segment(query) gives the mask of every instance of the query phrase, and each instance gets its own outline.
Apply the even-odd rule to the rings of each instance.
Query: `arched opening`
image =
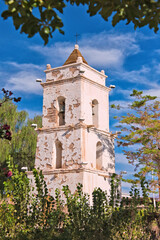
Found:
[[[56,147],[56,169],[62,168],[62,143],[60,141],[56,141],[56,145],[55,143]]]
[[[92,102],[92,124],[96,127],[98,127],[98,102],[95,98]]]
[[[63,97],[59,97],[58,100],[58,106],[59,110],[58,114],[59,120],[59,126],[65,125],[65,98]]]
[[[96,169],[101,170],[102,168],[102,160],[103,146],[101,142],[97,142],[96,147]]]

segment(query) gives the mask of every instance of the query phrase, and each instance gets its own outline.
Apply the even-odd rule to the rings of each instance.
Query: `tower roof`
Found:
[[[75,48],[70,55],[63,65],[68,65],[69,64],[76,63],[78,58],[78,57],[82,57],[82,62],[88,65],[87,61],[86,61],[79,50],[79,47],[76,43]]]

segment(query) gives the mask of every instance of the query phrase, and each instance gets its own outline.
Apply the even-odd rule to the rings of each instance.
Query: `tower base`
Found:
[[[83,185],[83,192],[89,194],[89,199],[91,204],[92,202],[92,192],[93,192],[95,188],[101,188],[102,190],[107,192],[107,195],[110,195],[110,175],[108,172],[100,170],[94,170],[83,168],[79,168],[81,169],[67,169],[69,170],[63,169],[59,169],[43,171],[44,179],[46,182],[49,194],[50,195],[54,197],[55,197],[55,191],[58,187],[58,189],[62,190],[63,186],[64,186],[68,185],[71,192],[73,194],[76,190],[77,186],[79,183]],[[28,172],[27,174],[29,179],[32,181],[31,185],[35,186],[34,183],[34,177],[32,172]],[[62,200],[64,197],[62,192],[62,194]]]

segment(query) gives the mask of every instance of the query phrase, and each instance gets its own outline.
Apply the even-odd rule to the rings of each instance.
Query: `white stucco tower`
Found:
[[[53,195],[56,188],[62,188],[63,185],[68,185],[73,193],[78,183],[83,184],[83,191],[91,195],[94,188],[98,187],[109,192],[110,186],[109,184],[110,174],[115,172],[114,143],[114,137],[109,131],[109,92],[111,89],[105,86],[105,82],[106,76],[103,71],[100,72],[90,67],[81,54],[76,44],[75,48],[62,67],[51,68],[50,64],[47,65],[46,76],[46,82],[42,83],[43,91],[43,127],[37,130],[38,134],[35,167],[43,170],[43,172],[50,194]]]

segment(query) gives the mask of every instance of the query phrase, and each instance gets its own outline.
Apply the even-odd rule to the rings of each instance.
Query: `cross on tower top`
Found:
[[[77,33],[74,35],[76,38],[76,45],[78,42],[78,37],[81,35]]]

